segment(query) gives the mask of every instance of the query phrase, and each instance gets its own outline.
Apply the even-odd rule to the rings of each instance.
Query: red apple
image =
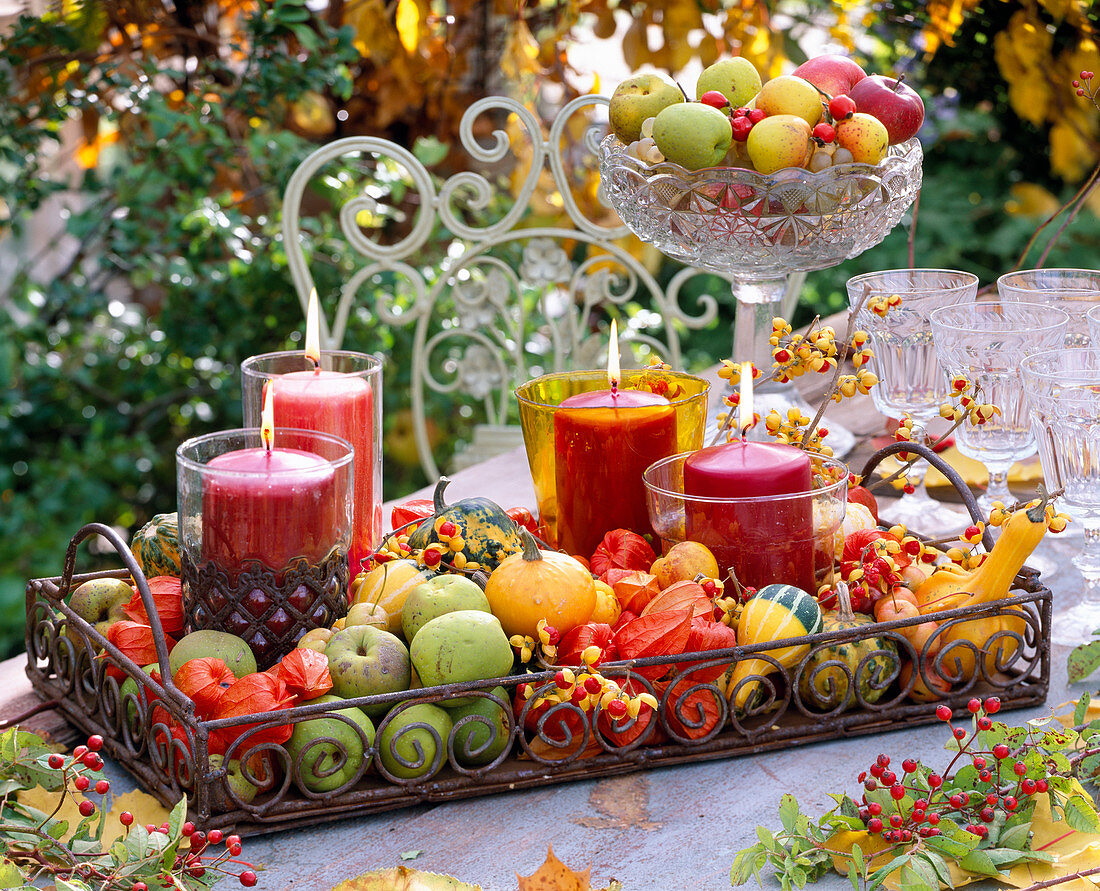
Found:
[[[861,504],[868,508],[874,518],[876,523],[878,522],[878,505],[874,495],[866,488],[862,486],[850,486],[847,493],[847,500],[848,502]]]
[[[865,71],[855,62],[847,56],[832,54],[825,54],[809,59],[794,70],[793,75],[803,78],[831,96],[849,93],[852,87],[866,77]]]
[[[902,143],[917,133],[924,119],[924,105],[916,91],[901,81],[881,75],[870,75],[859,81],[847,94],[855,101],[858,111],[872,115],[883,123],[887,130],[890,144]]]

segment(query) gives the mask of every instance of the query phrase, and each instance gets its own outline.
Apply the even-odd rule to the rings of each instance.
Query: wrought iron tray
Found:
[[[1034,706],[1046,700],[1050,676],[1051,594],[1033,570],[1024,568],[1009,598],[978,608],[938,614],[941,636],[958,623],[1005,615],[1023,615],[1023,632],[1004,631],[986,643],[989,654],[962,640],[949,643],[927,660],[898,631],[927,619],[921,617],[703,653],[606,663],[599,670],[656,696],[658,710],[615,722],[597,706],[587,712],[567,702],[535,712],[538,695],[554,689],[554,670],[350,700],[342,704],[382,710],[373,744],[355,722],[316,702],[281,712],[210,721],[196,719],[193,702],[172,684],[167,667],[168,652],[147,584],[125,544],[107,525],[89,524],[72,538],[61,577],[30,580],[26,592],[28,675],[40,696],[60,702],[59,708],[82,732],[103,734],[107,751],[147,790],[167,805],[188,796],[190,818],[205,827],[260,833],[429,802],[438,802],[767,750],[935,722],[937,704],[962,705],[974,695],[999,695],[1004,709]],[[71,587],[98,574],[74,575],[77,546],[94,533],[110,539],[127,568],[111,575],[132,577],[153,622],[163,685],[157,683],[66,605]],[[458,737],[481,719],[464,716],[445,739],[426,723],[412,723],[390,741],[390,766],[413,771],[422,764],[428,776],[405,779],[387,769],[377,749],[383,731],[406,707],[469,697],[495,699],[503,709],[503,726],[481,721],[482,747],[464,745]],[[304,751],[292,758],[285,746],[264,737],[283,725],[330,719],[349,727],[342,741],[321,735],[333,754],[326,768],[336,775],[351,746],[353,755],[342,785],[325,792],[310,791],[302,785]],[[918,660],[923,681],[936,673],[955,684],[943,699],[921,703],[910,696],[918,674],[902,679],[903,658],[873,647],[854,668],[835,660],[817,666],[814,685],[806,664],[815,651],[869,637],[892,640],[903,657]],[[773,670],[750,677],[762,693],[742,715],[729,707],[736,695],[719,678],[728,665],[752,656]],[[224,765],[240,760],[245,775],[262,789],[251,802],[234,790]],[[810,656],[785,669],[772,654],[796,643],[810,644]],[[210,755],[219,730],[250,725],[219,759]],[[518,683],[532,683],[535,693],[514,716],[512,700]],[[120,683],[104,669],[112,663],[137,684],[123,696]],[[504,748],[488,763],[471,767],[471,760],[499,741]],[[403,759],[397,751],[404,732],[420,738]],[[491,692],[500,685],[507,691],[507,703]],[[968,675],[961,667],[972,659],[976,669]]]

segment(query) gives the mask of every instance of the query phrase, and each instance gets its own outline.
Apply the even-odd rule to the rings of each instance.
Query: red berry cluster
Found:
[[[1087,70],[1082,70],[1079,75],[1079,79],[1072,80],[1072,86],[1075,90],[1077,95],[1081,97],[1087,96],[1092,97],[1093,95],[1091,87],[1091,82],[1094,77],[1094,72]]]
[[[189,820],[181,828],[181,834],[189,839],[190,849],[180,851],[172,868],[172,873],[198,878],[203,877],[208,869],[227,874],[233,874],[230,870],[222,869],[223,865],[240,855],[242,850],[241,839],[236,835],[225,836],[221,829],[213,829],[206,833],[196,829]],[[105,744],[101,735],[92,735],[85,745],[76,746],[70,760],[57,753],[50,754],[46,760],[49,767],[63,772],[63,782],[81,793],[94,792],[102,796],[110,791],[110,782],[104,778],[93,783],[87,773],[102,770],[104,763],[100,751]],[[247,888],[257,885],[257,875],[251,868],[236,874],[241,884]],[[96,813],[96,803],[86,798],[77,806],[82,817],[90,817]],[[148,823],[144,829],[150,834],[170,835],[170,825],[166,822],[158,826]],[[118,816],[119,822],[129,830],[135,819],[132,813],[125,811]],[[147,883],[137,880],[132,885],[132,891],[148,891]],[[220,845],[224,840],[224,849],[211,854],[210,845]],[[84,872],[84,877],[107,878],[106,874],[100,875]],[[165,880],[170,881],[166,873]]]
[[[974,789],[945,791],[943,776],[925,771],[919,761],[907,757],[901,764],[902,776],[890,769],[891,759],[882,753],[870,767],[858,776],[865,789],[860,816],[869,832],[893,843],[910,843],[915,836],[925,838],[940,834],[937,824],[947,815],[972,834],[985,838],[990,833],[986,825],[995,822],[999,810],[1008,816],[1018,808],[1022,797],[1045,793],[1049,787],[1047,778],[1027,778],[1028,769],[1024,762],[1016,759],[1007,744],[997,744],[988,752],[971,749],[976,737],[969,738],[965,728],[952,726],[952,709],[940,704],[936,713],[939,719],[951,726],[952,734],[959,744],[959,750],[947,771],[961,758],[968,757],[979,776]],[[997,696],[983,700],[971,699],[967,706],[968,714],[975,715],[978,731],[989,730],[993,725],[991,717],[1001,706]],[[895,809],[867,796],[879,789],[887,790]],[[907,813],[902,802],[908,795],[913,801]]]

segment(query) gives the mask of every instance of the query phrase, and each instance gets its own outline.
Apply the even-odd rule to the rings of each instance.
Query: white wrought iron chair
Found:
[[[438,475],[425,416],[429,391],[451,396],[455,410],[480,413],[466,461],[479,460],[521,443],[513,388],[534,375],[573,368],[602,367],[606,361],[607,331],[599,323],[607,312],[620,315],[628,302],[644,306],[624,332],[624,365],[649,350],[678,368],[681,361],[680,330],[706,327],[717,318],[717,300],[708,293],[697,298],[694,315],[679,305],[684,283],[699,271],[681,268],[663,288],[638,257],[645,251],[624,226],[590,220],[577,201],[570,172],[578,163],[592,163],[606,125],[592,124],[592,113],[609,102],[605,97],[585,96],[566,104],[544,135],[536,115],[512,99],[493,97],[472,104],[461,121],[460,146],[485,172],[459,172],[439,184],[409,149],[390,141],[369,137],[347,137],[317,149],[296,169],[283,199],[283,231],[290,270],[304,313],[314,283],[304,247],[302,217],[308,184],[326,176],[326,166],[355,157],[374,168],[368,190],[351,193],[338,210],[341,234],[361,261],[341,285],[338,297],[321,293],[323,344],[330,349],[342,348],[362,291],[375,291],[370,313],[389,326],[413,326],[413,363],[409,393],[418,457],[430,480]],[[418,208],[395,243],[383,243],[372,235],[371,219],[380,209],[379,172],[407,186]],[[569,226],[533,226],[532,201],[559,201]],[[475,217],[492,206],[494,197],[511,199],[515,199],[499,217],[486,222]],[[519,189],[495,186],[492,174],[519,169]],[[488,147],[474,135],[484,116],[497,120]],[[443,227],[447,248],[436,265],[425,259]],[[565,137],[575,129],[574,115],[584,115],[583,137],[573,145]],[[373,344],[356,342],[346,347],[373,352]],[[390,289],[378,291],[380,276]],[[498,125],[508,119],[512,133]]]

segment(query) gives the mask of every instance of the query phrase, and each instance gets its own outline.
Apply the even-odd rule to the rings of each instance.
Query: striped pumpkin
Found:
[[[803,590],[792,585],[772,584],[761,589],[743,608],[738,622],[737,641],[740,646],[750,646],[793,637],[797,637],[820,632],[823,626],[822,614],[817,601]],[[727,689],[731,690],[741,681],[753,675],[763,675],[776,671],[771,662],[751,656],[736,662],[730,674]],[[810,644],[798,644],[763,651],[785,668],[792,668],[810,652]],[[737,691],[734,705],[736,712],[744,712],[759,687],[759,681],[748,681]]]
[[[136,532],[131,542],[131,551],[146,578],[166,575],[179,577],[181,573],[181,562],[178,535],[178,514],[174,512],[169,514],[158,514]]]

